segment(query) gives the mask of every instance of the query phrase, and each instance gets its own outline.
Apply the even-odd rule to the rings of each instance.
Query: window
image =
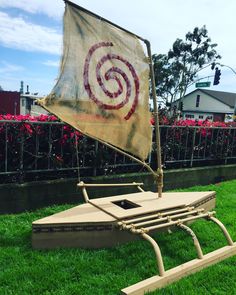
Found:
[[[199,119],[203,119],[203,115],[199,115]]]
[[[200,95],[197,95],[196,102],[196,107],[199,107],[200,101]]]
[[[25,105],[25,101],[26,100],[22,99],[22,107],[26,106]]]
[[[187,119],[194,119],[194,115],[192,114],[186,114],[185,117]]]

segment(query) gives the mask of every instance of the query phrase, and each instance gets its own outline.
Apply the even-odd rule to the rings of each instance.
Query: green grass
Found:
[[[31,249],[31,223],[35,220],[72,207],[68,205],[63,206],[55,206],[39,210],[33,213],[26,213],[15,215],[0,215],[0,295],[12,294],[17,295],[31,294],[80,295],[119,294],[121,289],[156,274],[155,256],[149,244],[145,241],[134,242],[111,249],[94,250],[64,249],[41,251]],[[236,294],[236,256],[222,262],[183,279],[161,290],[150,293],[152,294],[195,294],[199,295],[214,294]],[[155,237],[159,244],[162,251],[166,270],[196,257],[195,251],[191,238],[181,231],[177,231],[170,235],[166,233],[158,234]],[[194,187],[184,191],[198,191],[215,190],[217,194],[217,216],[227,227],[234,241],[236,240],[236,180],[228,182],[224,182],[217,185],[202,186]],[[198,221],[190,226],[196,233],[202,246],[204,254],[226,244],[222,234],[216,225],[205,221]]]

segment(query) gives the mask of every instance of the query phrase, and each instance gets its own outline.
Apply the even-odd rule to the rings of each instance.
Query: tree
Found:
[[[194,28],[193,32],[188,32],[185,37],[185,41],[178,39],[173,43],[172,49],[169,50],[168,54],[154,54],[152,57],[154,68],[155,81],[157,96],[166,101],[168,101],[172,104],[176,100],[184,96],[188,87],[197,79],[198,72],[208,66],[220,59],[221,57],[217,52],[215,48],[218,44],[211,43],[211,39],[208,36],[208,32],[205,26],[201,28]]]

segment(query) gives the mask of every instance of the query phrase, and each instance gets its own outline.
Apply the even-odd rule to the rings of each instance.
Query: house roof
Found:
[[[198,91],[202,92],[214,98],[231,107],[232,108],[234,108],[236,101],[236,93],[227,92],[211,90],[201,89],[198,88],[184,96],[183,98],[185,98],[191,94]],[[179,99],[174,102],[181,100]]]
[[[42,98],[41,96],[38,96],[38,92],[37,94],[22,94],[20,95],[22,99],[23,98],[31,98],[29,99],[36,100]]]
[[[236,100],[236,93],[227,92],[211,90],[201,89],[197,89],[203,92],[208,95],[213,97],[220,101],[233,108],[235,106]]]

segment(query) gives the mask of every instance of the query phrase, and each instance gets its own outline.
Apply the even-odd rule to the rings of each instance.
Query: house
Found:
[[[47,114],[49,113],[40,106],[35,102],[40,98],[37,94],[38,93],[31,94],[28,92],[21,94],[21,115],[26,115],[28,114],[32,116],[37,116],[43,114]]]
[[[6,114],[19,115],[20,113],[21,106],[20,99],[20,92],[14,91],[0,91],[0,114]]]
[[[181,100],[182,104],[182,115],[184,119],[204,120],[208,118],[209,120],[216,121],[220,121],[225,122],[233,120],[234,110],[236,102],[236,93],[232,93],[228,92],[218,91],[202,89],[196,89],[175,102],[174,105],[178,106]]]
[[[41,107],[36,103],[37,99],[42,98],[38,96],[38,93],[30,93],[29,90],[29,85],[27,85],[27,90],[28,91],[24,92],[24,83],[25,82],[21,81],[20,93],[21,103],[21,107],[20,114],[22,115],[26,115],[37,116],[43,114],[48,114],[48,112]]]
[[[48,114],[48,112],[38,105],[36,105],[36,101],[39,97],[35,94],[26,93],[22,93],[15,91],[0,91],[0,114],[23,115],[28,115],[37,116],[41,114]]]

